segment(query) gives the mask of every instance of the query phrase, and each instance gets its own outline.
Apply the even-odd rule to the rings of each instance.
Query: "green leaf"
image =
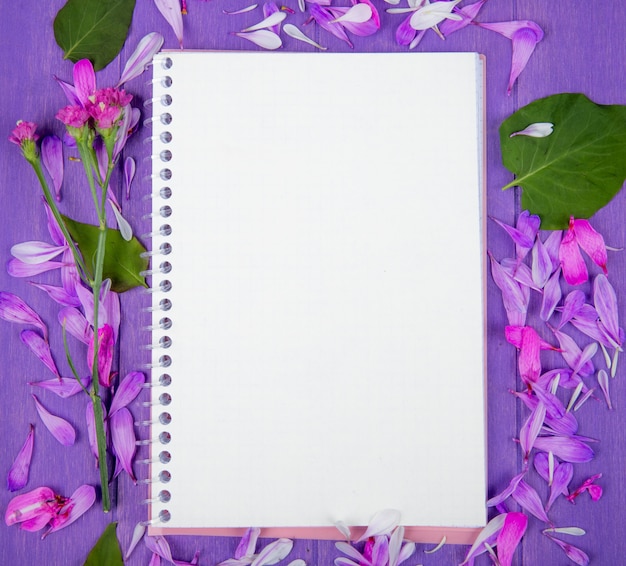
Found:
[[[537,100],[522,108],[503,122],[500,128],[500,138],[503,164],[518,177],[503,189],[521,185],[523,190],[521,203],[523,208],[541,217],[543,229],[561,229],[567,227],[570,216],[588,218],[605,205],[620,191],[626,177],[626,106],[614,105],[597,105],[582,94],[565,93]],[[510,137],[512,133],[519,132],[532,123],[551,122],[554,126],[553,134],[544,138],[535,138],[522,135]]]
[[[102,69],[118,55],[127,37],[136,0],[68,0],[64,7],[58,12],[54,22],[54,31],[56,42],[64,52],[65,58],[75,62],[81,59],[90,59],[96,71]]]
[[[103,275],[104,279],[111,279],[113,291],[120,293],[138,286],[147,286],[141,272],[148,268],[148,259],[140,255],[146,251],[144,246],[134,237],[129,241],[124,240],[119,230],[107,229]],[[63,219],[72,238],[76,243],[83,257],[88,269],[92,269],[96,254],[99,230],[97,226],[81,223],[64,216]],[[93,271],[88,275],[93,276]]]
[[[103,533],[90,552],[83,566],[124,566],[122,555],[118,540],[116,534],[117,523],[114,522],[107,525]]]

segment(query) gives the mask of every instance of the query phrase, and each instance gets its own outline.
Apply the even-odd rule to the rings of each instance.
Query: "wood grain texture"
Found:
[[[500,163],[497,127],[513,111],[536,98],[559,92],[583,92],[599,103],[626,103],[624,75],[626,12],[608,0],[598,0],[594,3],[490,0],[481,13],[479,21],[535,20],[546,33],[510,96],[505,95],[512,51],[509,39],[472,26],[442,41],[429,31],[418,51],[480,51],[487,56],[487,146],[488,214],[511,224],[519,211],[516,191],[499,191],[512,178]],[[0,320],[2,347],[0,370],[0,471],[5,475],[24,440],[31,422],[36,426],[35,450],[28,489],[45,484],[68,496],[82,483],[98,484],[98,474],[88,447],[84,424],[85,398],[78,396],[66,401],[37,391],[48,408],[70,420],[79,430],[76,446],[62,448],[39,421],[26,381],[48,379],[52,375],[29,353],[19,339],[20,328]],[[580,545],[598,566],[622,564],[626,555],[623,503],[626,499],[626,437],[625,364],[611,383],[615,411],[607,411],[602,401],[591,401],[577,413],[581,434],[597,438],[596,457],[590,464],[577,465],[572,487],[596,472],[603,472],[604,497],[596,504],[584,495],[573,505],[561,499],[549,515],[558,526],[582,526],[589,534],[570,542]],[[14,7],[3,4],[0,40],[0,75],[6,82],[0,128],[5,140],[17,119],[39,122],[44,133],[62,132],[53,114],[66,102],[52,75],[71,81],[71,63],[64,61],[52,34],[52,22],[63,1],[30,2]],[[117,505],[109,517],[95,507],[73,525],[41,541],[38,535],[0,524],[0,565],[80,565],[109,520],[119,521],[118,536],[124,549],[128,546],[135,523],[145,518],[146,485],[135,485],[123,474],[113,487]],[[503,328],[506,321],[497,288],[487,276],[488,309],[489,495],[498,494],[521,467],[519,451],[513,440],[525,415],[508,390],[518,387],[515,350],[504,339]],[[33,239],[49,240],[35,176],[19,156],[17,148],[5,141],[0,144],[0,222],[0,263],[8,261],[12,244]],[[225,16],[220,10],[245,6],[245,2],[189,0],[189,13],[185,20],[185,47],[189,49],[252,49],[253,45],[229,34],[259,20],[257,12],[239,16]],[[117,360],[120,376],[139,368],[149,360],[144,345],[147,297],[138,290],[122,297],[123,317]],[[148,232],[148,201],[141,197],[149,193],[148,127],[141,126],[125,152],[137,159],[138,169],[130,200],[121,199],[125,214],[138,234]],[[100,86],[115,84],[124,64],[140,38],[151,30],[163,33],[166,48],[176,48],[177,41],[151,1],[138,2],[129,38],[120,57],[97,76]],[[10,278],[2,268],[0,272],[0,289],[18,294],[40,313],[51,329],[51,343],[62,374],[69,371],[62,353],[62,336],[56,320],[57,309],[43,293],[23,281]],[[541,535],[541,522],[531,517],[529,531],[513,563],[520,565],[565,565],[569,563],[563,552]],[[211,566],[233,555],[237,540],[170,537],[174,557],[189,561],[197,548],[201,550],[200,564]],[[67,164],[63,210],[81,221],[93,220],[79,162]],[[612,247],[626,246],[626,196],[622,194],[595,216],[594,223]],[[381,12],[382,28],[375,37],[354,38],[354,51],[399,51],[393,37],[402,17],[385,14],[383,2],[373,0]],[[338,554],[331,542],[298,541],[290,558],[303,557],[309,566],[331,566]],[[424,546],[407,565],[445,566],[461,563],[468,548],[447,546],[433,555],[423,555]],[[623,252],[610,252],[609,274],[620,295],[620,313],[624,315],[626,262]],[[488,247],[498,259],[512,254],[511,242],[493,222],[488,223]],[[348,46],[312,24],[302,28],[331,51],[351,51]],[[151,95],[146,75],[127,83],[139,108]],[[137,422],[147,416],[146,392],[131,406]],[[127,563],[132,566],[149,563],[149,553],[141,545]],[[311,48],[286,37],[284,49],[307,51]],[[0,509],[4,510],[12,494],[0,489]],[[50,272],[36,279],[53,284],[58,276]],[[425,111],[411,106],[411,96],[406,94],[406,113]],[[368,96],[362,92],[335,93],[328,96]],[[297,13],[291,21],[302,27],[305,16]],[[450,356],[457,339],[451,326]],[[437,98],[437,84],[431,84],[432,97]],[[121,176],[114,181],[121,197]],[[136,473],[143,475],[141,464],[135,464]],[[406,172],[389,171],[390,178]],[[454,219],[444,219],[454,229]],[[477,563],[490,563],[484,556]],[[287,4],[297,10],[295,0]]]

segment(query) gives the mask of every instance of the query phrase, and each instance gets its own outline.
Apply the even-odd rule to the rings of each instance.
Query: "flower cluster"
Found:
[[[564,531],[554,526],[547,513],[561,496],[572,502],[587,491],[595,502],[602,496],[602,488],[594,482],[602,476],[596,473],[571,493],[568,487],[574,475],[574,464],[590,462],[594,457],[591,438],[580,435],[574,414],[597,390],[589,380],[594,374],[609,408],[611,404],[608,386],[608,374],[615,376],[618,356],[622,349],[625,333],[619,326],[616,294],[607,277],[607,252],[603,237],[586,220],[571,218],[567,231],[553,231],[543,240],[538,217],[524,210],[513,227],[496,221],[511,237],[515,245],[515,257],[497,261],[490,253],[492,278],[500,289],[509,324],[505,330],[505,339],[519,350],[518,371],[524,387],[514,395],[528,408],[529,414],[521,428],[518,441],[523,457],[522,469],[502,492],[488,501],[488,506],[497,508],[500,513],[490,523],[468,554],[467,561],[497,545],[496,526],[505,529],[510,512],[506,503],[512,498],[525,513],[548,525],[544,534],[562,548],[570,559],[579,564],[588,564],[588,558],[582,550],[559,539],[553,534]],[[526,324],[531,292],[538,292],[542,298],[539,317],[559,345],[554,345],[542,338],[538,328]],[[589,282],[589,272],[578,247],[583,249],[601,270],[594,277],[589,297],[578,287],[564,295],[561,281],[576,287]],[[547,483],[549,494],[544,504],[539,493],[524,479],[533,471]],[[540,353],[545,350],[558,352],[562,360],[555,368],[544,370]],[[568,329],[575,329],[592,341],[580,347]],[[597,370],[594,356],[601,348],[606,368]],[[570,392],[568,401],[564,402],[561,395],[566,391]]]

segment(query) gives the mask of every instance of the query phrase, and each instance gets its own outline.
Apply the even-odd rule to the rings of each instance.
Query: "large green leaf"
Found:
[[[147,250],[135,237],[129,241],[125,241],[118,230],[108,229],[107,232],[103,273],[103,279],[111,278],[112,290],[116,292],[123,292],[138,286],[146,286],[145,280],[140,273],[148,268],[148,259],[140,255]],[[65,222],[72,239],[76,242],[88,269],[92,269],[95,259],[99,229],[95,226],[75,221],[67,217],[63,216]]]
[[[116,529],[117,523],[114,522],[107,525],[103,533],[90,552],[83,566],[124,566],[122,555],[118,540],[116,534]]]
[[[570,216],[588,218],[605,205],[620,191],[626,177],[626,106],[614,105],[596,105],[584,95],[565,93],[537,100],[522,108],[503,122],[500,128],[500,139],[503,163],[517,178],[503,188],[522,186],[522,207],[541,217],[544,229],[558,229],[567,227]],[[512,133],[521,131],[531,124],[550,121],[554,126],[554,132],[546,138],[536,138],[522,135],[510,137]]]
[[[127,37],[135,5],[135,0],[68,0],[64,7],[59,11],[54,21],[54,31],[56,42],[64,52],[65,58],[75,62],[81,59],[90,59],[96,71],[102,69],[115,58],[120,51]]]

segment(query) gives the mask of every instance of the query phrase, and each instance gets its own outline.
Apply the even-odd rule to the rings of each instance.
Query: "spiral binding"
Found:
[[[172,59],[163,53],[155,57],[153,67],[153,97],[144,102],[144,106],[152,108],[152,117],[145,121],[144,125],[152,127],[152,135],[145,141],[152,144],[152,170],[151,179],[152,193],[144,197],[152,200],[152,212],[145,218],[151,220],[152,229],[142,237],[152,241],[152,249],[142,255],[150,261],[149,269],[142,272],[143,276],[150,278],[150,288],[146,290],[150,297],[150,306],[145,309],[151,315],[151,323],[143,328],[152,338],[145,348],[151,351],[151,361],[145,366],[151,373],[151,381],[145,385],[151,391],[150,400],[142,405],[150,409],[150,418],[135,424],[148,428],[149,438],[138,441],[136,445],[149,447],[149,457],[136,463],[147,466],[145,476],[141,483],[150,485],[150,496],[142,502],[150,507],[149,520],[143,523],[148,526],[167,522],[172,518],[167,506],[172,497],[171,492],[162,487],[173,479],[167,465],[172,461],[171,451],[166,449],[173,437],[168,429],[172,421],[171,413],[164,409],[172,403],[172,396],[167,390],[173,380],[168,370],[175,363],[169,350],[174,343],[167,333],[172,327],[173,303],[167,295],[173,287],[169,275],[173,270],[171,256],[174,250],[170,238],[174,232],[168,220],[173,214],[174,191],[170,185],[175,157],[171,144],[173,137],[169,127],[173,120],[171,112],[175,105],[170,89],[174,83],[167,71],[173,67]]]

